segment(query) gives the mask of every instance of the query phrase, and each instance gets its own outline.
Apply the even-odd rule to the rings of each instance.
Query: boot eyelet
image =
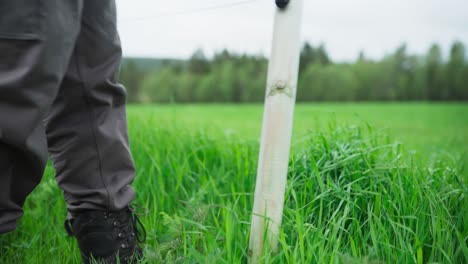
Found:
[[[125,244],[121,244],[121,248],[123,249],[127,248],[127,245]]]
[[[119,233],[118,236],[118,238],[123,238],[124,237],[123,233]]]
[[[113,226],[116,227],[118,226],[118,224],[115,220],[115,222],[113,222]]]

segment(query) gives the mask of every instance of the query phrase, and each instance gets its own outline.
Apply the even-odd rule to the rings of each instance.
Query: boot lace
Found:
[[[119,247],[120,258],[124,258],[121,260],[128,261],[137,251],[142,250],[138,247],[138,243],[144,243],[146,240],[146,231],[138,215],[133,207],[129,206],[127,210],[123,210],[119,212],[111,212],[105,213],[105,217],[107,217],[114,220],[112,224],[118,231],[117,236],[121,243]]]

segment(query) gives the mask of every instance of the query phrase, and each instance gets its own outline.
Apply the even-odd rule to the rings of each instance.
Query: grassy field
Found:
[[[283,227],[280,240],[281,250],[277,255],[265,254],[264,263],[468,263],[468,178],[462,167],[468,163],[463,153],[468,152],[468,104],[315,104],[297,106],[294,135],[294,150],[291,158]],[[259,105],[238,106],[228,105],[204,106],[133,106],[129,107],[130,137],[138,174],[135,187],[140,191],[136,202],[151,210],[143,219],[148,231],[148,243],[145,249],[148,263],[246,263],[250,215],[255,178],[262,109]],[[79,263],[79,253],[73,240],[67,238],[62,226],[66,214],[64,201],[53,177],[53,172],[49,165],[43,182],[27,201],[25,214],[17,231],[0,238],[0,263]]]
[[[330,131],[329,122],[335,119],[337,126],[365,126],[370,125],[379,133],[389,137],[394,141],[402,143],[406,150],[415,152],[425,160],[436,154],[445,153],[464,159],[468,165],[468,159],[464,153],[468,154],[468,104],[393,103],[366,103],[362,104],[300,104],[296,107],[293,142],[294,147],[301,147],[302,139],[315,131]],[[174,106],[135,106],[131,108],[130,117],[142,115],[154,118],[156,122],[163,120],[165,124],[176,124],[198,129],[210,128],[229,136],[235,136],[247,140],[258,141],[260,135],[263,110],[262,105],[205,105],[201,106],[193,105],[178,105]]]

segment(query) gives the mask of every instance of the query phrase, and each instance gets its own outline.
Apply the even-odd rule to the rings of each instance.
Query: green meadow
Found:
[[[288,183],[279,252],[275,254],[265,251],[261,260],[265,263],[468,263],[468,157],[468,104],[390,103],[353,103],[349,104],[300,104],[296,107],[292,153],[289,163]],[[147,229],[146,263],[246,263],[248,242],[262,117],[262,104],[249,105],[131,105],[128,110],[131,147],[138,171],[134,185],[139,194],[135,203],[148,210],[141,218]],[[53,177],[53,169],[48,165],[44,179],[26,203],[25,212],[17,231],[0,237],[0,263],[80,263],[79,252],[74,241],[66,236],[63,225],[66,214],[65,203]]]
[[[297,104],[295,114],[293,143],[296,147],[301,145],[301,139],[308,136],[312,132],[330,130],[329,123],[334,122],[340,126],[365,126],[369,125],[380,134],[390,137],[392,141],[399,142],[403,144],[407,150],[416,152],[423,157],[429,157],[436,153],[443,152],[458,156],[468,152],[468,104],[397,103],[362,103],[336,104],[325,103],[321,104]],[[132,119],[140,115],[149,116],[157,122],[162,121],[180,125],[187,126],[191,129],[204,129],[211,128],[228,136],[233,135],[244,140],[259,140],[262,122],[263,105],[234,105],[212,104],[214,105],[135,106],[130,109],[129,114]]]

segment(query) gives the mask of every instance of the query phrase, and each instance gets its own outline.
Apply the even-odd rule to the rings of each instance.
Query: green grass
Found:
[[[265,263],[468,263],[468,187],[466,175],[463,171],[464,161],[456,157],[467,150],[468,109],[466,105],[394,104],[364,104],[342,105],[299,105],[296,114],[294,149],[290,162],[284,219],[278,254],[264,254]],[[138,189],[138,202],[152,212],[143,218],[148,232],[148,243],[145,249],[148,263],[245,263],[258,150],[258,136],[260,132],[261,106],[219,106],[183,106],[131,107],[129,113],[132,150],[138,169],[138,176],[134,186]],[[52,176],[54,171],[49,167],[42,183],[27,202],[25,215],[17,231],[0,238],[0,263],[79,263],[79,255],[74,242],[67,238],[62,227],[66,212],[62,196]]]
[[[353,103],[351,104],[298,104],[295,113],[294,138],[297,139],[311,131],[328,129],[328,123],[331,118],[336,120],[339,125],[360,125],[364,122],[372,124],[377,130],[386,130],[385,134],[390,134],[395,140],[403,142],[410,149],[427,151],[432,150],[442,150],[458,152],[468,152],[468,104],[442,104],[420,103],[365,103],[359,104]],[[143,114],[150,115],[166,121],[171,121],[197,127],[214,127],[226,133],[235,133],[247,139],[258,139],[260,132],[263,109],[262,105],[175,105],[173,106],[134,106],[130,108],[130,116]]]
[[[402,143],[408,152],[415,152],[421,162],[433,161],[441,155],[449,155],[462,161],[468,174],[468,104],[398,103],[366,103],[328,104],[300,104],[296,106],[293,141],[293,148],[297,149],[302,147],[302,140],[314,131],[330,131],[328,124],[330,120],[335,120],[338,126],[361,126],[369,124],[379,133],[389,136],[393,141]],[[263,105],[175,105],[173,106],[134,106],[130,108],[130,117],[141,115],[155,116],[158,123],[164,119],[163,123],[178,124],[193,128],[212,128],[229,137],[236,136],[247,140],[258,141],[262,123]]]

